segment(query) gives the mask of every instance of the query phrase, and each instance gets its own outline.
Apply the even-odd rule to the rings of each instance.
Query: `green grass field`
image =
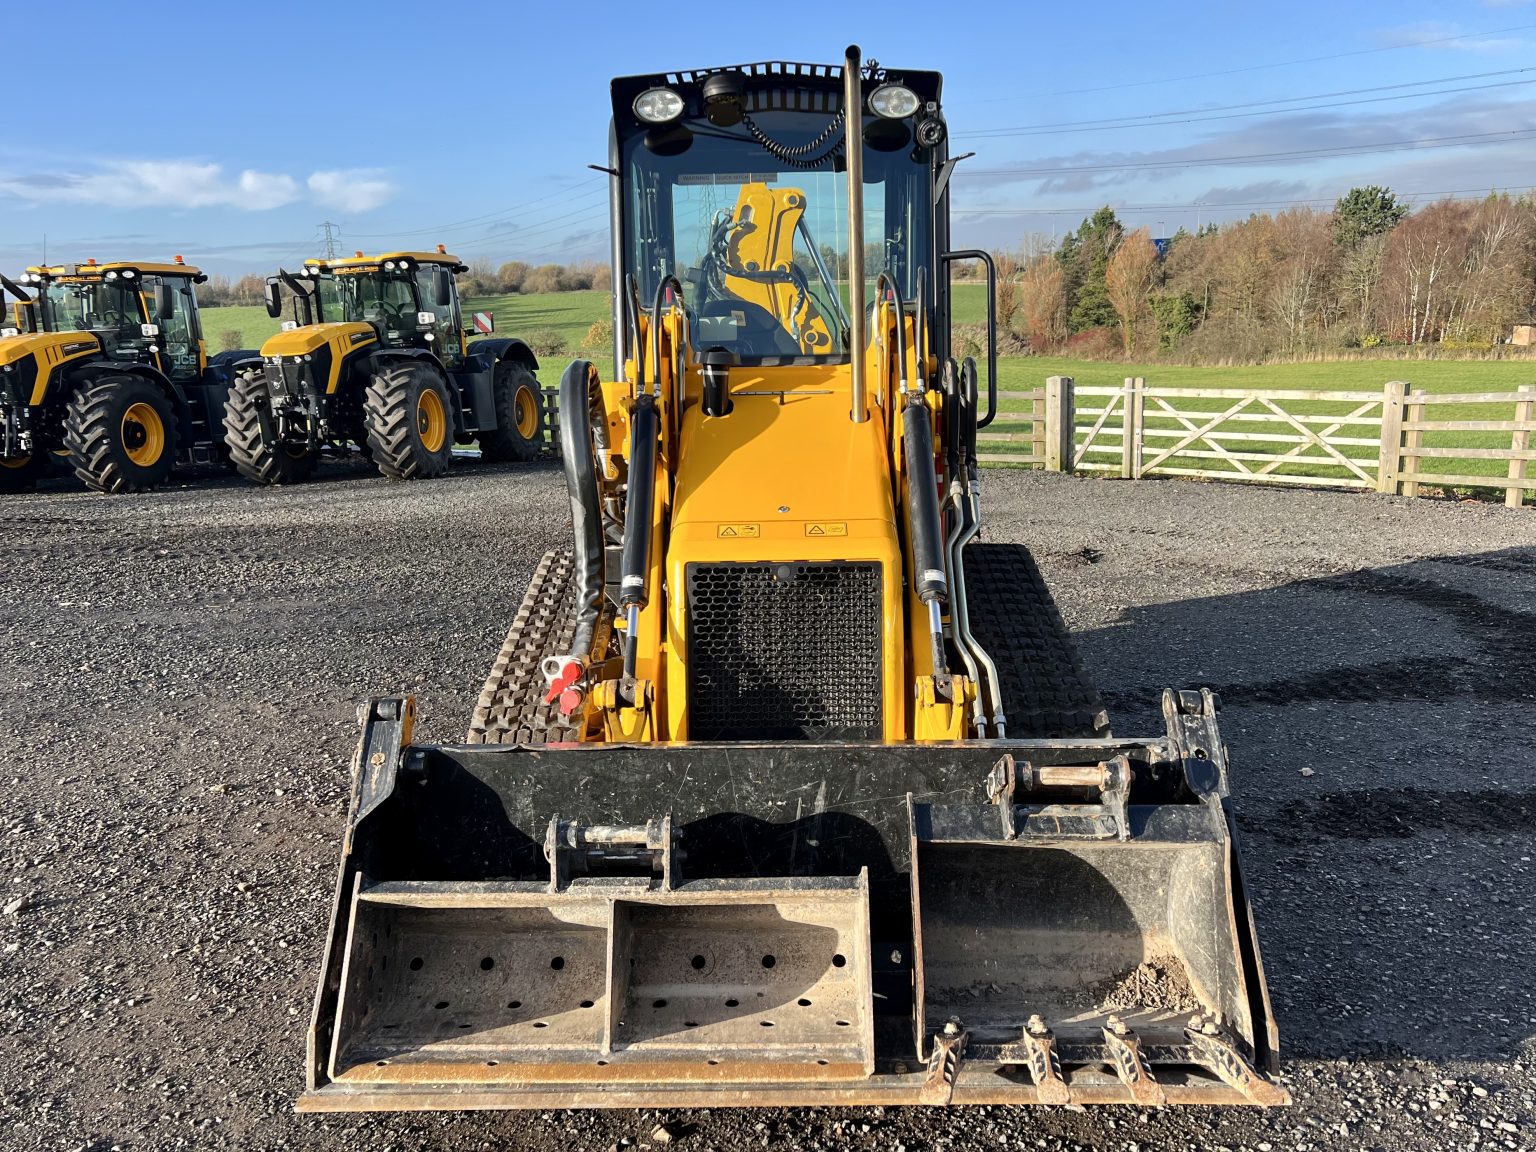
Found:
[[[1126,377],[1143,376],[1150,385],[1183,388],[1247,388],[1379,392],[1388,380],[1405,380],[1414,388],[1437,393],[1508,391],[1536,382],[1536,359],[1503,361],[1368,359],[1238,366],[1203,366],[1097,361],[1042,356],[1006,358],[999,362],[1000,388],[1009,392],[1038,388],[1049,375],[1071,376],[1079,387],[1120,387]],[[607,292],[580,292],[467,299],[464,312],[489,311],[495,315],[497,335],[557,337],[565,346],[558,352],[541,354],[541,379],[552,386],[568,361],[579,355],[591,359],[607,378],[613,371],[608,349],[581,347],[592,323],[608,318],[611,298]],[[240,332],[240,346],[254,348],[280,328],[260,307],[206,308],[203,313],[204,333],[211,349],[223,347],[225,331]],[[1508,448],[1509,433],[1469,431],[1426,434],[1425,445],[1441,447]],[[955,321],[961,324],[983,324],[985,317],[985,289],[980,283],[959,283],[954,290]],[[1495,460],[1426,460],[1420,463],[1423,473],[1504,476],[1506,464]],[[1510,405],[1430,407],[1428,419],[1507,420],[1513,415]],[[1007,418],[1021,406],[1007,402],[993,430],[1027,433],[1030,422]],[[1321,415],[1343,414],[1351,406],[1325,403],[1295,404],[1296,412]],[[1228,401],[1191,399],[1180,404],[1181,410],[1220,412]],[[1294,475],[1338,475],[1339,467],[1288,465],[1284,471]],[[1179,423],[1148,406],[1148,429],[1174,429]],[[1375,462],[1376,449],[1361,445],[1342,449],[1350,458]],[[1254,423],[1249,430],[1261,434],[1292,430],[1277,419],[1273,426]],[[1264,443],[1243,441],[1225,445],[1235,451],[1266,451]],[[1085,433],[1095,417],[1079,414],[1079,436]],[[1099,407],[1102,399],[1083,397],[1079,407]],[[1103,443],[1116,450],[1119,440],[1106,432]],[[1370,431],[1361,427],[1352,433],[1364,439]],[[1169,464],[1193,464],[1197,461],[1172,459]],[[1114,453],[1093,458],[1109,462]]]

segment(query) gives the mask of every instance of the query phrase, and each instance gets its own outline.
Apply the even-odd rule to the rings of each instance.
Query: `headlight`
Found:
[[[114,271],[109,271],[104,274],[104,280],[109,281],[115,281],[118,277],[118,273]]]
[[[870,96],[868,101],[870,109],[878,116],[888,119],[904,119],[917,111],[921,103],[917,95],[911,90],[901,85],[889,84],[877,88]]]
[[[385,261],[382,266],[385,271],[393,271],[395,268],[395,262],[391,260],[389,261]]]
[[[641,93],[633,102],[633,111],[637,118],[648,123],[657,124],[667,123],[680,117],[684,110],[684,101],[680,94],[668,88],[654,88]]]
[[[134,279],[137,273],[131,269],[127,269],[120,272],[123,279]]]

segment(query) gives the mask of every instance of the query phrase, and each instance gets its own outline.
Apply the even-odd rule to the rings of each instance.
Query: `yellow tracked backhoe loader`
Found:
[[[612,83],[616,381],[577,361],[562,377],[562,438],[575,542],[539,565],[460,747],[416,743],[408,698],[366,703],[332,924],[309,1036],[307,1110],[859,1104],[1279,1104],[1277,1046],[1227,798],[1228,762],[1210,692],[1165,692],[1162,732],[1117,737],[1026,549],[981,541],[976,431],[996,414],[995,372],[952,360],[948,264],[983,255],[949,249],[949,158],[937,73],[863,66],[853,47],[841,67],[774,63],[625,78]]]

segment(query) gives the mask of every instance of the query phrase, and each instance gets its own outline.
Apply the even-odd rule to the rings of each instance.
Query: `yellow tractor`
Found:
[[[266,484],[291,484],[308,478],[324,447],[356,443],[385,476],[396,479],[430,478],[447,471],[455,445],[478,441],[483,458],[495,461],[529,460],[538,455],[554,420],[534,374],[539,366],[533,352],[520,339],[496,338],[467,343],[455,277],[466,267],[439,245],[436,252],[399,252],[306,263],[298,275],[282,271],[267,281],[267,309],[273,319],[284,316],[284,289],[290,294],[292,315],[261,348],[261,363],[243,366],[229,394],[225,412],[226,437],[232,463],[247,479]]]
[[[0,491],[21,490],[49,472],[52,460],[66,461],[84,483],[102,492],[140,492],[164,483],[176,463],[206,463],[223,457],[222,407],[235,364],[255,353],[235,350],[207,356],[195,288],[207,278],[178,255],[171,263],[122,262],[30,267],[16,282],[0,276],[0,294],[15,298],[15,323],[0,330]]]
[[[982,542],[976,432],[996,415],[996,372],[953,360],[949,264],[982,255],[949,248],[949,157],[938,73],[864,65],[853,47],[840,67],[781,62],[621,78],[612,83],[616,381],[577,361],[561,380],[562,445],[575,540],[539,564],[460,746],[417,743],[410,698],[365,703],[334,909],[311,1025],[304,1110],[929,1104],[1279,1104],[1277,1044],[1228,801],[1229,765],[1210,691],[1164,692],[1161,732],[1116,736],[1034,563],[1023,546]]]

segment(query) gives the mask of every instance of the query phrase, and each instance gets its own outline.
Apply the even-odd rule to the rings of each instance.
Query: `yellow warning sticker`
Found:
[[[758,538],[760,534],[760,525],[756,523],[730,523],[728,524],[719,524],[717,528],[717,538]]]
[[[807,522],[804,531],[806,536],[817,537],[842,537],[848,535],[848,527],[846,522]]]

